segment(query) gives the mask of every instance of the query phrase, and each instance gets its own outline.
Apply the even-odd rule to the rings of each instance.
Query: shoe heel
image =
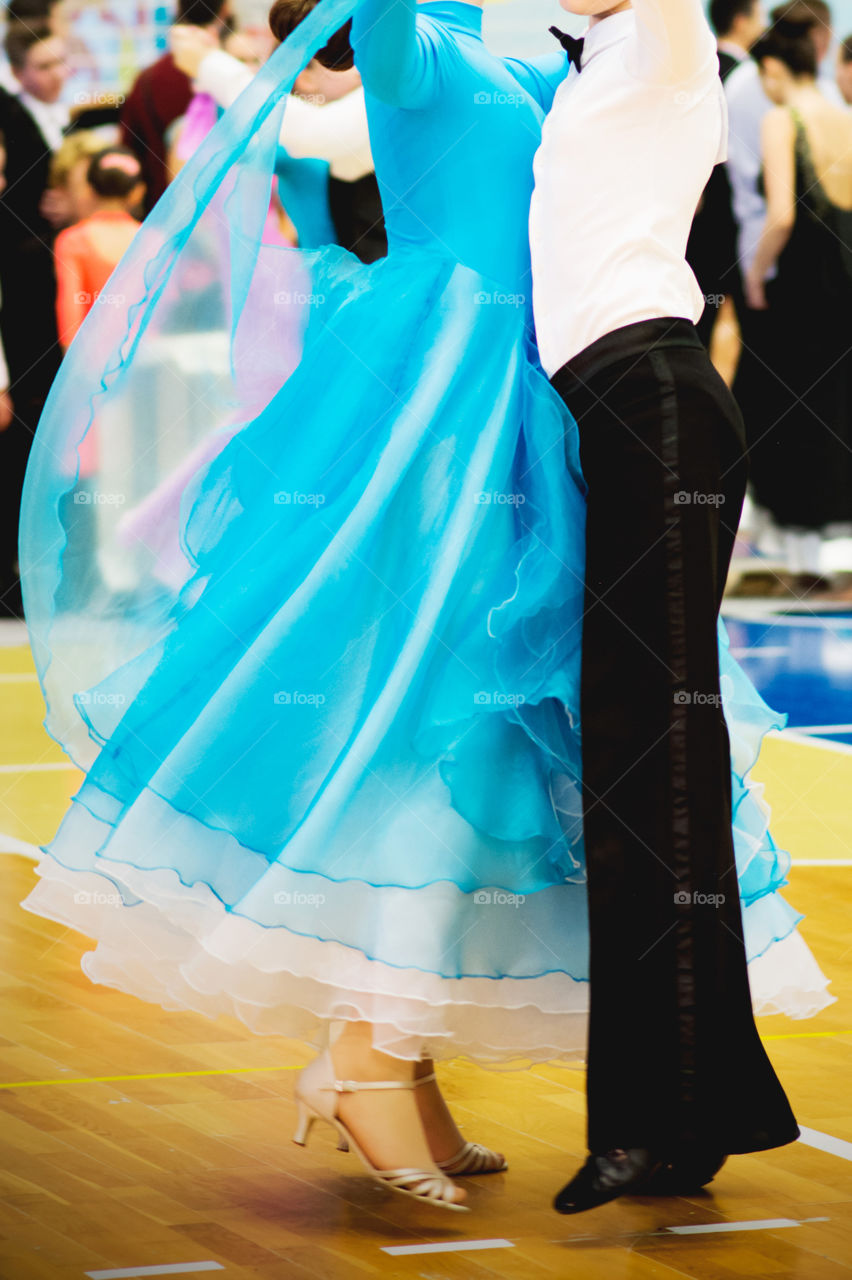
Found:
[[[311,1129],[317,1117],[316,1113],[312,1111],[303,1103],[299,1101],[298,1108],[298,1115],[297,1126],[292,1139],[295,1144],[302,1146],[306,1146]]]

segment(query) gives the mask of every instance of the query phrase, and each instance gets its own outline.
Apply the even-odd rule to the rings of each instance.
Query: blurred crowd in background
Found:
[[[743,533],[749,556],[741,560],[731,588],[737,594],[852,601],[852,34],[834,31],[831,8],[822,0],[792,0],[767,13],[761,0],[711,0],[708,13],[718,39],[731,123],[729,161],[715,170],[696,217],[687,253],[707,301],[700,333],[743,409],[752,477]],[[267,58],[275,44],[264,9],[227,0],[178,0],[176,12],[144,1],[114,0],[108,5],[63,0],[8,0],[0,72],[0,614],[21,615],[16,553],[20,492],[30,444],[63,354],[91,308],[104,299],[108,278],[144,218],[230,101]],[[316,113],[335,109],[327,128],[305,128],[300,146],[283,147],[270,207],[270,232],[282,245],[339,242],[370,262],[386,251],[378,196],[354,70],[341,79],[313,62],[295,88]],[[212,51],[217,64],[202,78],[202,64]]]

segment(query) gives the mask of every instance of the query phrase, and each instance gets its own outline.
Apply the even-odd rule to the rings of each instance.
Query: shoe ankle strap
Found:
[[[334,1080],[332,1084],[320,1087],[328,1090],[332,1090],[338,1093],[369,1090],[404,1089],[413,1089],[422,1084],[436,1080],[436,1076],[434,1072],[428,1075],[408,1081],[372,1081]]]

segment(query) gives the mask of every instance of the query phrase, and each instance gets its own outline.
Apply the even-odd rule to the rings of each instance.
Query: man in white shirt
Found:
[[[60,99],[68,74],[63,42],[50,29],[37,23],[12,26],[7,34],[6,47],[13,78],[16,83],[18,99],[36,123],[46,143],[51,150],[57,150],[62,143],[64,131],[70,121],[70,108]]]
[[[387,246],[381,202],[372,158],[363,88],[356,69],[328,71],[315,58],[297,80],[282,123],[280,142],[292,159],[319,158],[329,162],[329,208],[339,243],[369,263],[386,254]],[[170,34],[170,46],[177,66],[193,79],[196,92],[209,94],[220,107],[227,109],[250,83],[254,73],[249,68],[205,38],[205,33],[196,28],[176,25]]]
[[[41,214],[41,201],[47,185],[52,153],[62,140],[62,130],[68,119],[68,108],[60,100],[67,75],[63,44],[44,20],[10,26],[4,44],[20,90],[16,96],[0,90],[0,129],[5,134],[7,153],[7,187],[0,197],[0,287],[4,296],[0,327],[9,369],[10,392],[15,408],[14,419],[0,436],[0,611],[20,612],[20,591],[17,575],[17,532],[20,495],[30,444],[60,359],[55,314],[55,277],[52,251],[54,230]]]
[[[728,1155],[794,1142],[800,1130],[754,1027],[732,837],[730,751],[720,694],[717,620],[745,488],[744,436],[741,416],[694,330],[704,299],[684,256],[693,215],[714,164],[726,158],[727,122],[716,47],[701,0],[563,0],[563,7],[591,18],[583,47],[565,39],[573,63],[544,124],[530,219],[535,322],[543,367],[577,420],[588,495],[582,690],[584,817],[590,932],[590,1015],[587,1089],[589,1158],[554,1201],[558,1212],[575,1213],[632,1192],[694,1190],[710,1180]]]
[[[733,71],[747,59],[750,48],[766,28],[766,17],[762,0],[711,0],[709,10],[710,22],[717,35],[717,45],[719,54],[721,75],[724,82]]]

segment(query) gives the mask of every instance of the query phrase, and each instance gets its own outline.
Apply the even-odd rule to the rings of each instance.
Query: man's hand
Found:
[[[14,415],[13,404],[8,390],[0,391],[0,432],[4,431],[11,425]]]
[[[169,47],[174,61],[178,68],[192,79],[196,78],[202,61],[208,53],[220,47],[218,40],[212,32],[194,25],[178,24],[171,28],[169,35]]]
[[[75,220],[70,197],[63,188],[46,188],[41,197],[39,208],[40,214],[56,231],[72,224]]]

